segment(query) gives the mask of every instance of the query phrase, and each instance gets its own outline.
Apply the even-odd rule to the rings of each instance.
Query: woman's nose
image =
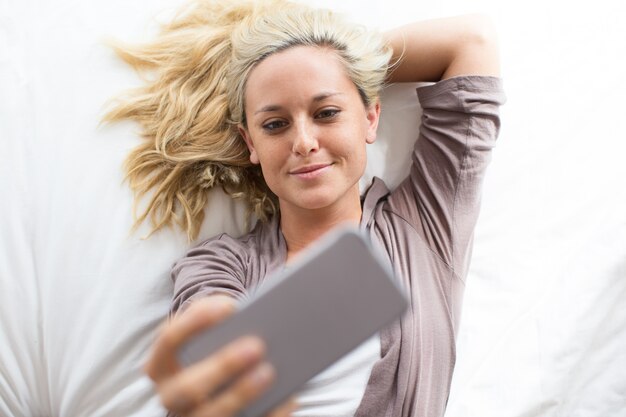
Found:
[[[317,140],[315,130],[313,126],[306,122],[301,122],[296,124],[296,128],[294,134],[292,152],[305,156],[319,149],[319,144]]]

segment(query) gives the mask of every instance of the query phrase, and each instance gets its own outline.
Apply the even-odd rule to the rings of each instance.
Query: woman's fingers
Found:
[[[225,296],[214,296],[194,302],[187,310],[164,325],[159,334],[144,369],[150,378],[157,382],[179,371],[180,367],[176,358],[176,353],[180,346],[192,336],[202,330],[210,327],[230,316],[235,310],[235,305],[233,300]]]
[[[219,351],[202,361],[179,372],[159,385],[159,391],[163,405],[167,408],[178,413],[184,413],[208,401],[215,402],[215,394],[225,385],[248,370],[260,361],[264,353],[264,343],[257,337],[244,337],[227,345]],[[239,405],[246,400],[246,396],[238,400],[237,397],[250,391],[235,390],[235,398],[230,398]],[[229,393],[230,388],[222,392]]]
[[[264,362],[259,364],[226,389],[213,399],[207,401],[192,412],[188,417],[227,417],[235,415],[256,399],[268,389],[275,377],[275,372],[272,366],[268,362]]]
[[[248,336],[234,341],[200,362],[183,369],[175,358],[177,350],[194,335],[218,323],[234,313],[235,305],[233,300],[224,296],[214,296],[195,302],[184,312],[170,320],[161,330],[145,367],[145,371],[155,382],[164,406],[171,411],[179,415],[190,416],[214,416],[225,417],[235,415],[262,394],[271,384],[274,378],[274,370],[269,363],[260,363],[265,353],[265,346],[262,340],[256,337]],[[272,412],[271,417],[284,417],[289,415],[294,407],[282,406]]]

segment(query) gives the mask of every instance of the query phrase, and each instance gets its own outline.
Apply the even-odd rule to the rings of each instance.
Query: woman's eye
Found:
[[[281,128],[285,126],[286,126],[286,122],[278,120],[274,120],[276,121],[271,121],[262,125],[263,129],[270,132]]]
[[[337,115],[340,111],[341,110],[333,109],[327,109],[320,111],[316,116],[316,118],[321,119],[325,119],[332,118]]]

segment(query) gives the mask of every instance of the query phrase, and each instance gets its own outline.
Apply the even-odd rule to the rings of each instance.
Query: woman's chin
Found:
[[[320,210],[332,206],[339,199],[334,198],[327,192],[318,192],[314,193],[302,193],[286,201],[284,200],[281,201],[281,212],[285,207],[290,207],[301,210],[311,210],[309,211]]]
[[[299,193],[287,201],[281,199],[281,210],[292,208],[290,209],[313,211],[321,211],[327,209],[334,210],[344,210],[349,211],[355,207],[360,207],[360,201],[358,192],[353,195],[349,192],[337,193],[330,190],[317,190],[314,192]]]
[[[326,198],[308,198],[306,199],[298,200],[294,202],[296,206],[300,209],[313,211],[316,210],[320,210],[329,207],[333,204],[333,200]]]
[[[281,211],[288,209],[317,211],[326,209],[339,210],[350,210],[354,207],[360,207],[360,198],[358,184],[351,186],[338,186],[335,184],[312,188],[295,190],[287,195],[279,196]]]

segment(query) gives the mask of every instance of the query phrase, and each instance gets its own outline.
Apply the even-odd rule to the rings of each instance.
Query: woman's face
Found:
[[[279,197],[281,210],[285,210],[289,206],[306,209],[319,209],[342,203],[347,199],[359,198],[358,181],[363,173],[366,163],[366,144],[375,141],[380,108],[378,102],[366,109],[356,87],[347,75],[335,53],[331,49],[307,46],[296,46],[269,56],[252,70],[247,81],[245,96],[247,128],[240,127],[240,131],[249,147],[251,163],[260,164],[265,180],[272,191]]]

